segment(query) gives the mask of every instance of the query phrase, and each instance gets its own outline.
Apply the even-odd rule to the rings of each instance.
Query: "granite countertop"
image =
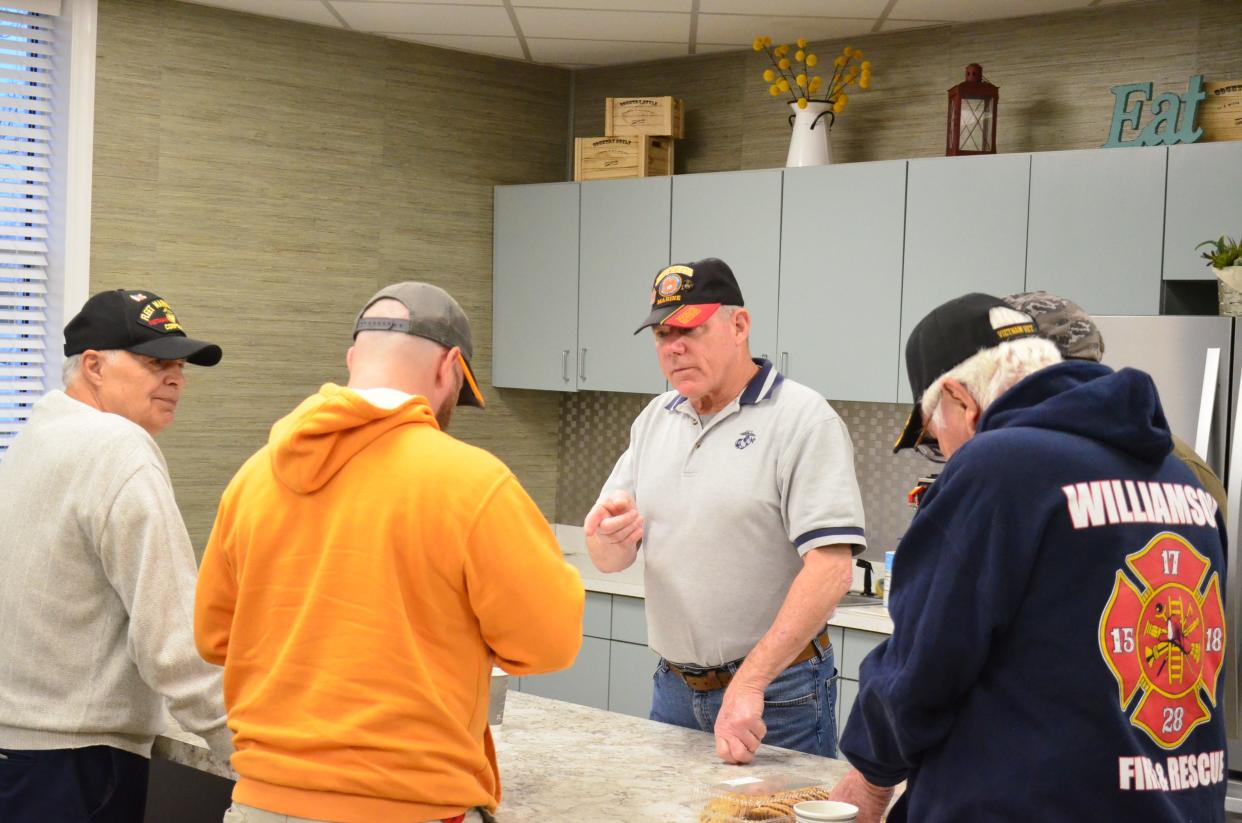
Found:
[[[833,785],[849,770],[847,762],[766,746],[760,748],[751,766],[726,766],[716,757],[713,736],[644,719],[510,691],[496,743],[501,774],[503,796],[497,817],[499,823],[530,823],[552,821],[695,823],[709,787],[724,780],[790,774]],[[234,780],[233,770],[213,757],[201,739],[183,732],[157,737],[153,755]]]
[[[632,566],[618,573],[604,573],[595,568],[585,550],[574,550],[563,544],[566,561],[579,570],[585,587],[587,591],[641,598],[645,596],[643,564],[641,554]],[[893,623],[886,607],[882,605],[840,606],[828,621],[829,625],[891,635],[893,630]]]

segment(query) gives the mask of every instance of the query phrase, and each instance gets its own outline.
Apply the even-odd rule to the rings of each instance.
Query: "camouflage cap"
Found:
[[[1040,335],[1056,345],[1063,358],[1098,361],[1102,359],[1105,349],[1101,333],[1089,314],[1077,304],[1067,299],[1042,291],[1010,295],[1001,299],[1010,307],[1027,314],[1034,319]]]

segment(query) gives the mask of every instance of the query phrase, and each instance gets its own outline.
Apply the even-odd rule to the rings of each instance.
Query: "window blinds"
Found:
[[[33,403],[42,395],[45,385],[45,334],[47,326],[49,189],[55,160],[52,154],[51,119],[54,103],[53,68],[53,37],[59,0],[0,0],[0,456],[20,430]]]

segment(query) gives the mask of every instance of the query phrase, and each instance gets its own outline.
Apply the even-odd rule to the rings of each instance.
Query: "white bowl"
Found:
[[[844,802],[817,800],[797,803],[793,806],[797,823],[848,823],[855,820],[859,811],[858,807]]]

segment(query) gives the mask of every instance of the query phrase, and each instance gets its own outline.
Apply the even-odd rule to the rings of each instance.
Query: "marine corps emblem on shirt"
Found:
[[[752,430],[745,430],[735,442],[735,447],[740,450],[744,449],[755,442],[756,436]]]
[[[1212,717],[1204,696],[1213,708],[1217,703],[1217,685],[1226,643],[1224,614],[1219,575],[1214,572],[1208,577],[1209,561],[1180,535],[1165,531],[1151,540],[1142,550],[1126,557],[1126,565],[1139,583],[1137,587],[1123,569],[1117,571],[1115,585],[1100,622],[1099,643],[1102,656],[1118,682],[1120,707],[1123,713],[1139,693],[1143,694],[1130,716],[1130,723],[1146,732],[1161,748],[1174,749],[1181,745],[1195,727]]]

